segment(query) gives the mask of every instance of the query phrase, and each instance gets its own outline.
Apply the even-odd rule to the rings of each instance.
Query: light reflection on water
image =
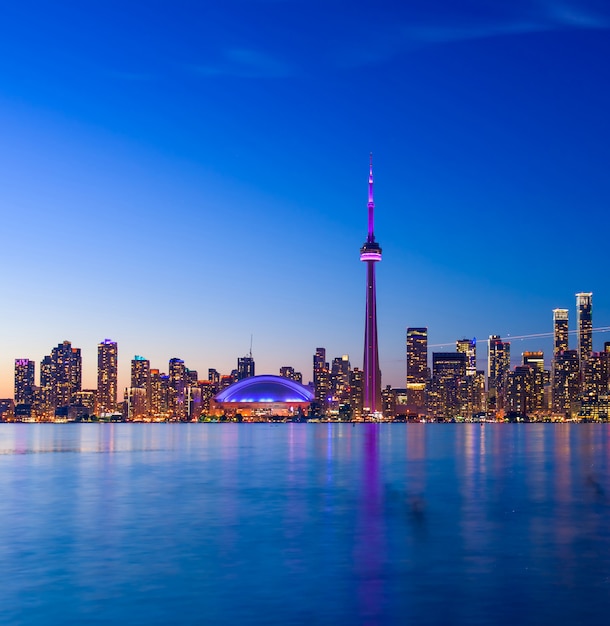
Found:
[[[2,424],[0,432],[0,622],[14,624],[68,624],[125,622],[147,624],[475,624],[606,623],[610,604],[610,428],[606,425],[286,425],[142,424],[62,425]]]

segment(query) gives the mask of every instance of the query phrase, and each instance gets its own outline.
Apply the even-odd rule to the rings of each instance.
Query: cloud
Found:
[[[194,65],[194,70],[200,74],[208,76],[228,76],[248,78],[278,78],[287,76],[291,73],[290,68],[286,63],[261,51],[244,48],[233,48],[222,51],[218,60],[205,64]]]

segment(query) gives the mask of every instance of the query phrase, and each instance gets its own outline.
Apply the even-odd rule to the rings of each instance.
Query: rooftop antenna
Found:
[[[253,338],[253,334],[251,334],[250,349],[249,353],[249,357],[252,358],[252,348]]]

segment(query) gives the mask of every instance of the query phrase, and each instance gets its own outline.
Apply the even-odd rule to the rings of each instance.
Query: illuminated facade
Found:
[[[415,413],[420,413],[425,410],[426,402],[426,386],[430,377],[428,365],[428,329],[425,327],[411,327],[407,329],[406,342],[406,357],[407,369],[406,378],[407,400],[409,410]]]
[[[15,359],[14,400],[15,404],[26,404],[31,405],[34,403],[35,383],[35,362],[29,359]]]
[[[82,362],[80,348],[72,348],[70,341],[64,341],[51,351],[51,355],[42,360],[41,369],[41,387],[45,388],[46,400],[50,409],[67,406],[71,403],[73,394],[81,390],[82,380]]]
[[[464,353],[454,352],[456,353],[433,353],[432,358],[433,362],[431,386],[428,401],[430,413],[437,419],[452,419],[458,417],[465,417],[465,405],[467,405],[468,388],[466,379],[467,357]]]
[[[169,362],[168,397],[168,408],[171,418],[183,421],[187,420],[187,414],[186,391],[187,386],[186,381],[186,369],[183,359],[171,358]]]
[[[569,338],[568,315],[568,309],[553,309],[553,316],[554,338],[554,356],[564,351],[569,349],[568,336]]]
[[[532,411],[545,409],[544,392],[545,387],[549,382],[549,372],[544,367],[544,353],[541,351],[527,351],[522,353],[522,365],[531,367],[532,373],[532,397],[527,409]]]
[[[510,367],[510,343],[502,341],[498,335],[493,335],[489,337],[488,358],[488,408],[491,410],[503,409],[506,392],[506,380]]]
[[[313,358],[313,378],[315,394],[315,400],[322,413],[326,412],[330,398],[330,374],[329,365],[326,361],[326,352],[325,348],[317,348]]]
[[[212,414],[238,414],[245,418],[295,417],[305,414],[315,397],[310,389],[294,381],[283,377],[271,375],[261,375],[248,378],[233,384],[216,395],[214,399],[214,404],[211,410]]]
[[[97,389],[98,414],[110,414],[115,412],[117,407],[117,386],[118,364],[118,350],[117,343],[109,339],[106,339],[98,345]]]
[[[476,342],[476,338],[471,339],[466,339],[456,340],[456,351],[466,354],[466,376],[475,376],[477,371]]]
[[[282,366],[280,369],[280,376],[290,379],[302,384],[302,376],[301,372],[296,372],[293,367],[289,366]]]
[[[575,350],[566,350],[558,354],[554,361],[553,372],[552,395],[552,407],[554,412],[559,413],[565,416],[569,416],[574,414],[575,406],[578,400],[580,385],[578,352]]]
[[[375,240],[374,229],[374,208],[372,154],[370,160],[368,199],[368,232],[366,241],[360,249],[360,260],[367,264],[365,325],[363,371],[363,411],[376,412],[382,410],[381,395],[381,376],[379,364],[376,304],[375,264],[382,259],[382,249]]]
[[[250,355],[244,357],[238,358],[237,376],[237,380],[242,380],[250,377],[255,376],[255,363],[251,353]]]
[[[134,389],[136,388],[144,390],[145,413],[151,412],[152,400],[152,389],[151,378],[150,361],[142,356],[135,355],[131,362],[131,388]]]
[[[586,376],[587,362],[589,361],[592,351],[592,293],[576,293],[577,315],[577,348],[579,359],[579,366],[581,386],[581,392],[587,394],[590,390],[586,385]]]

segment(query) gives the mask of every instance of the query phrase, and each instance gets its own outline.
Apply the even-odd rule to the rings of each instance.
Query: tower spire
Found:
[[[373,187],[372,152],[370,158],[368,205],[368,232],[366,241],[360,250],[360,260],[366,263],[367,267],[366,298],[365,328],[363,370],[363,408],[366,412],[375,413],[381,410],[381,375],[379,366],[376,305],[375,264],[382,259],[382,251],[374,236],[374,210]]]
[[[371,151],[370,156],[369,188],[368,195],[368,231],[367,242],[375,242],[374,231],[374,210],[375,206],[374,201],[374,192],[373,187],[374,183],[373,178],[373,156]]]

